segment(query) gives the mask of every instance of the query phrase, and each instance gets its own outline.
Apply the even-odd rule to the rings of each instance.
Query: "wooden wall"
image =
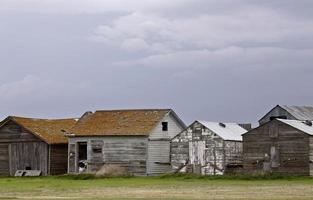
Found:
[[[8,144],[0,144],[0,176],[8,176],[10,175],[9,164],[9,152],[8,148],[9,150]]]
[[[310,150],[309,155],[310,169],[310,176],[313,176],[313,137],[311,134],[309,141],[310,139]]]
[[[170,140],[178,134],[184,129],[182,125],[178,122],[174,116],[170,113],[163,118],[153,130],[149,137],[148,146],[148,150],[147,171],[147,175],[157,175],[171,172],[170,159]],[[162,122],[168,122],[168,131],[162,131]]]
[[[255,129],[254,129],[243,135],[244,170],[251,173],[260,171],[264,171],[290,175],[309,175],[309,136],[296,129],[277,120],[273,120],[269,122]]]
[[[242,142],[238,141],[226,141],[224,140],[213,132],[205,127],[199,122],[195,122],[189,127],[184,131],[174,138],[171,142],[171,163],[173,172],[188,172],[199,173],[205,175],[219,174],[223,174],[228,166],[229,164],[236,165],[242,165]]]
[[[127,170],[130,174],[137,175],[146,175],[147,146],[147,137],[143,136],[106,136],[102,137],[75,137],[69,139],[69,155],[69,164],[69,173],[78,173],[78,155],[77,142],[87,142],[87,151],[88,149],[87,158],[88,166],[87,171],[91,173],[97,172],[103,165],[117,165]]]
[[[66,144],[61,144],[57,145],[50,145],[50,168],[49,172],[51,175],[55,175],[66,174],[67,172],[67,168],[68,164],[67,161],[68,149],[68,145]]]

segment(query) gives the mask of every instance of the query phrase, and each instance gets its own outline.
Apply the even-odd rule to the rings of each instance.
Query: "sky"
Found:
[[[313,105],[313,64],[313,1],[309,0],[173,0],[101,0],[0,0],[0,119],[12,115],[43,118],[79,117],[86,111],[113,109],[158,108],[172,108],[188,124],[195,120],[231,122],[255,122],[277,104],[298,105]]]

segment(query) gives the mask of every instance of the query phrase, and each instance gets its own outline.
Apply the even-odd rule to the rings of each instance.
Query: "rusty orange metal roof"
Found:
[[[70,131],[70,132],[76,136],[110,136],[137,135],[149,135],[151,132],[163,118],[167,113],[171,112],[171,109],[137,109],[135,110],[111,110],[97,111],[94,113],[85,114],[76,124]]]
[[[68,143],[67,137],[64,135],[76,124],[77,120],[78,119],[43,119],[29,118],[13,116],[9,116],[6,120],[3,121],[11,120],[15,122],[35,135],[44,141],[49,144],[64,144]]]

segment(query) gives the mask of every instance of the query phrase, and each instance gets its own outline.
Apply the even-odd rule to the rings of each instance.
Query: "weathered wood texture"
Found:
[[[155,175],[167,173],[171,172],[170,161],[170,141],[154,140],[148,142],[148,152],[147,171],[147,175]]]
[[[97,171],[104,165],[117,165],[127,170],[130,174],[137,175],[145,175],[146,173],[147,142],[147,137],[143,136],[133,136],[129,137],[119,136],[115,136],[111,137],[109,136],[107,137],[80,137],[70,138],[69,142],[70,148],[70,153],[74,147],[76,149],[74,157],[75,157],[75,163],[70,157],[69,164],[69,172],[73,174],[73,171],[78,172],[78,156],[77,149],[73,146],[79,142],[87,142],[87,162],[88,164],[87,171],[91,173]],[[75,167],[73,165],[74,163]]]
[[[9,145],[10,169],[10,175],[13,176],[17,170],[27,170],[25,169],[34,170],[40,170],[42,171],[42,175],[47,175],[48,173],[48,146],[46,143],[42,142],[25,142],[21,143],[12,143]]]
[[[67,172],[67,163],[68,145],[66,144],[61,144],[59,145],[50,145],[50,175],[55,175],[66,174]]]
[[[173,114],[169,114],[164,117],[153,130],[149,137],[148,148],[147,174],[148,175],[157,175],[171,172],[170,159],[170,140],[183,130],[183,128],[176,120],[172,115]],[[162,122],[167,122],[168,124],[168,130],[166,131],[162,131]]]
[[[50,146],[39,138],[34,135],[29,131],[25,129],[21,126],[12,121],[8,121],[5,125],[0,128],[0,146],[1,150],[0,155],[0,175],[9,175],[13,176],[17,170],[26,170],[24,169],[41,170],[43,175],[52,174],[61,174],[66,173],[67,169],[67,145],[54,145]]]
[[[273,117],[283,116],[287,119],[297,120],[296,119],[296,118],[290,114],[290,113],[283,109],[279,106],[277,106],[274,108],[261,119],[259,120],[259,124],[261,125],[265,123],[270,121],[272,116]]]
[[[260,171],[265,171],[289,175],[309,175],[309,135],[302,132],[292,127],[277,120],[273,120],[269,122],[255,129],[254,129],[243,135],[243,145],[244,169],[246,172],[253,173]]]
[[[313,136],[310,136],[309,141],[310,139],[310,145],[309,143],[310,147],[309,157],[310,167],[310,176],[313,176]]]
[[[9,176],[9,157],[8,144],[0,144],[0,176]]]
[[[238,166],[242,164],[242,143],[238,141],[226,141],[221,138],[213,132],[198,122],[196,122],[193,124],[184,131],[175,137],[171,142],[171,164],[173,172],[188,172],[199,173],[205,175],[220,174],[224,173],[228,166],[233,165],[231,166],[237,165]]]

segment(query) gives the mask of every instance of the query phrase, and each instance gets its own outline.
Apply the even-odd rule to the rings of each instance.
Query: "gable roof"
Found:
[[[66,144],[67,142],[67,138],[65,137],[65,133],[69,131],[75,124],[77,120],[72,118],[70,119],[43,119],[29,118],[13,116],[9,116],[1,123],[0,127],[4,125],[9,121],[11,120],[29,131],[33,134],[49,144]]]
[[[135,135],[140,135],[144,136],[149,135],[152,131],[165,116],[170,113],[173,113],[173,116],[184,126],[183,122],[179,121],[179,119],[174,112],[170,109],[136,109],[132,110],[102,110],[91,113],[84,115],[70,131],[74,136],[112,136]]]
[[[300,120],[313,120],[313,107],[311,106],[295,106],[281,105],[283,106],[279,106],[284,109],[297,119]]]
[[[275,109],[278,107],[284,110],[294,117],[295,119],[300,120],[313,120],[313,107],[311,106],[299,106],[281,105],[277,105],[273,108],[262,117],[259,121],[259,122],[263,120],[269,114]]]
[[[221,123],[225,125],[225,127],[221,126],[219,122],[213,122],[201,121],[197,121],[218,135],[225,140],[229,140],[242,141],[242,136],[240,136],[248,131],[246,130],[237,124],[235,123]]]
[[[278,119],[277,120],[293,127],[301,131],[310,135],[313,135],[313,126],[306,125],[304,122],[306,121],[294,120]]]

